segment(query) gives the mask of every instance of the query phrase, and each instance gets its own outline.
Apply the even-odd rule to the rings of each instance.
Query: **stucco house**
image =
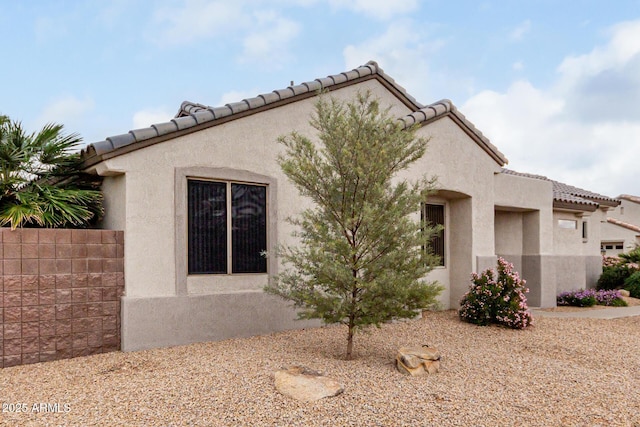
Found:
[[[607,209],[618,201],[536,176],[504,169],[508,159],[447,99],[424,106],[404,90],[373,61],[355,69],[217,107],[184,102],[174,120],[112,137],[89,145],[82,153],[86,170],[102,177],[106,212],[103,227],[125,231],[125,294],[122,298],[122,350],[131,350],[268,333],[279,330],[311,326],[319,323],[294,321],[295,313],[285,302],[261,291],[279,267],[276,257],[263,258],[259,253],[272,250],[278,243],[290,242],[292,227],[284,220],[309,205],[280,170],[275,159],[282,148],[275,140],[293,130],[313,137],[315,130],[308,124],[320,88],[334,97],[351,100],[358,91],[370,91],[406,125],[419,124],[418,136],[430,138],[427,154],[403,173],[403,177],[438,176],[438,192],[422,204],[423,217],[444,225],[444,233],[435,245],[444,262],[429,274],[446,287],[439,300],[445,308],[456,308],[463,293],[468,289],[470,273],[493,267],[499,255],[513,262],[530,287],[529,302],[531,306],[554,307],[558,291],[593,285],[601,270],[599,226]]]
[[[609,256],[614,256],[624,252],[628,252],[640,244],[640,197],[626,194],[622,194],[616,198],[620,201],[620,205],[608,212],[606,220],[602,227],[601,245],[601,249],[603,253]]]

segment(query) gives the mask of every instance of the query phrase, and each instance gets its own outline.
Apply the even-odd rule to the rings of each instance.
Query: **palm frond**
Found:
[[[52,227],[71,226],[80,226],[89,223],[91,219],[95,216],[94,205],[101,206],[102,196],[99,191],[78,189],[62,188],[54,186],[38,186],[39,200],[40,206],[43,213],[43,220],[47,225]]]
[[[36,133],[27,134],[19,122],[9,120],[7,116],[0,116],[0,225],[10,224],[12,228],[23,226],[66,227],[84,227],[103,216],[102,193],[94,189],[95,185],[86,185],[79,177],[83,176],[80,168],[80,155],[72,150],[83,140],[78,134],[64,135],[62,125],[49,123]]]
[[[0,227],[9,224],[12,230],[25,225],[36,225],[43,226],[45,225],[42,217],[42,211],[37,203],[4,203],[0,205]]]

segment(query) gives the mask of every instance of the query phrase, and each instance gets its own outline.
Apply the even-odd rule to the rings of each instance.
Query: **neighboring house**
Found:
[[[507,174],[527,177],[544,181],[551,182],[553,194],[553,252],[554,258],[553,267],[548,267],[555,270],[556,293],[579,288],[594,287],[602,271],[602,264],[600,250],[603,225],[606,220],[607,212],[620,204],[619,200],[583,189],[555,181],[543,176],[516,172],[504,169],[503,172]],[[523,274],[524,279],[528,278]]]
[[[406,125],[420,124],[417,136],[430,138],[427,154],[401,175],[412,180],[423,175],[438,176],[438,193],[424,202],[422,216],[445,227],[435,246],[444,263],[428,274],[446,287],[439,300],[445,308],[456,308],[470,284],[470,273],[494,267],[499,255],[513,262],[530,287],[529,302],[532,306],[554,307],[557,291],[594,285],[601,270],[599,225],[605,209],[616,201],[539,177],[505,170],[506,158],[448,99],[424,106],[413,98],[373,61],[354,70],[322,78],[215,108],[185,101],[175,119],[90,144],[82,154],[87,171],[102,176],[106,213],[103,226],[125,231],[125,295],[122,299],[122,350],[132,350],[251,335],[320,324],[316,322],[295,322],[295,311],[283,301],[261,290],[281,267],[273,254],[277,244],[294,242],[291,225],[286,220],[310,205],[280,170],[275,158],[284,150],[276,141],[279,136],[295,131],[313,137],[317,132],[308,124],[320,88],[341,99],[353,99],[358,91],[370,91]]]
[[[614,256],[624,252],[628,252],[640,244],[640,197],[623,194],[616,198],[622,203],[616,208],[607,213],[606,223],[603,224],[602,231],[601,247],[604,254],[608,256]]]

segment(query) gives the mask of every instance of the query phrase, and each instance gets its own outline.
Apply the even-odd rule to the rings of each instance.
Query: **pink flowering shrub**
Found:
[[[615,256],[604,256],[603,254],[602,260],[603,268],[612,267],[616,266],[621,263],[622,260],[619,257]]]
[[[462,320],[478,325],[485,325],[496,323],[515,329],[522,329],[532,324],[533,319],[528,308],[525,293],[529,292],[525,285],[525,281],[519,277],[518,272],[513,271],[513,265],[502,258],[498,258],[497,273],[490,269],[485,270],[481,275],[472,272],[472,284],[469,290],[462,298],[460,304],[459,315]]]

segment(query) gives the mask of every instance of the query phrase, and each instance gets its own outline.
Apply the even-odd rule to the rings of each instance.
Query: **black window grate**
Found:
[[[433,236],[430,241],[432,253],[439,257],[439,266],[445,266],[445,233],[444,229],[445,221],[445,212],[444,205],[432,204],[423,204],[422,219],[423,223],[432,226],[442,226],[442,230]]]

